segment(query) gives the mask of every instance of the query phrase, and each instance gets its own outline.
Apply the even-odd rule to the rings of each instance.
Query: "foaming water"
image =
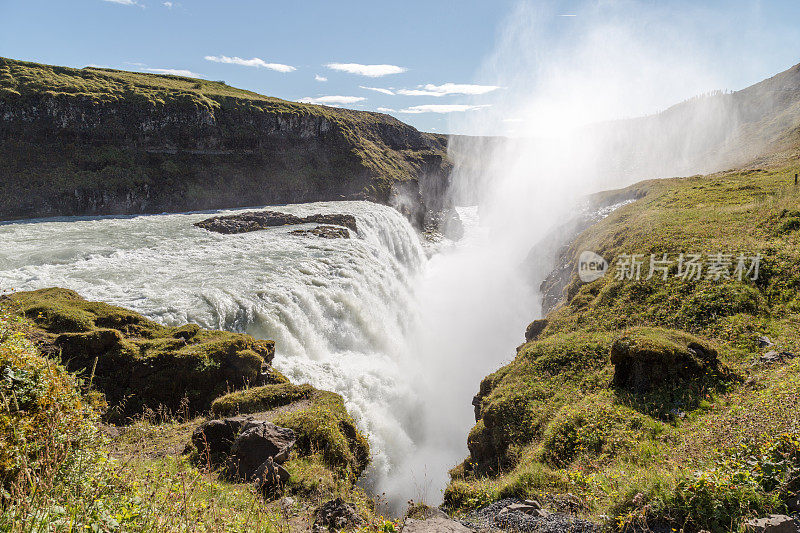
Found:
[[[282,206],[274,209],[303,216],[313,213],[347,213],[355,215],[359,231],[352,239],[323,239],[291,235],[294,225],[235,235],[223,235],[196,228],[192,224],[211,215],[202,213],[126,217],[47,219],[0,224],[0,289],[28,290],[56,286],[73,289],[85,297],[127,307],[167,325],[195,322],[205,327],[239,331],[276,341],[275,366],[294,381],[341,393],[347,407],[369,439],[374,457],[361,483],[375,494],[383,494],[390,512],[401,513],[408,498],[438,504],[450,469],[467,455],[466,436],[473,422],[470,402],[481,379],[514,352],[533,304],[514,262],[494,246],[489,231],[478,224],[477,208],[459,208],[467,233],[459,244],[443,241],[425,251],[411,225],[395,209],[366,202],[333,202]]]
[[[277,341],[276,366],[295,382],[304,382],[343,394],[347,407],[370,438],[374,457],[366,482],[380,491],[396,465],[414,449],[414,423],[423,405],[407,378],[412,364],[404,342],[419,325],[414,286],[427,260],[416,234],[404,218],[391,208],[361,201],[280,206],[278,210],[299,215],[334,212],[356,215],[359,232],[350,239],[321,239],[288,234],[299,226],[278,227],[239,235],[221,235],[193,227],[193,223],[208,217],[207,213],[83,219],[49,219],[0,225],[0,288],[22,290],[56,286],[74,289],[86,298],[128,307],[168,326],[194,321],[204,327],[240,331]]]

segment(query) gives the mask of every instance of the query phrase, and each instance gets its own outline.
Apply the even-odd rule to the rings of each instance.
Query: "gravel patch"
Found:
[[[552,513],[546,517],[535,516],[515,511],[500,514],[500,511],[509,505],[522,502],[522,500],[508,498],[491,504],[468,515],[460,521],[464,524],[479,531],[498,531],[549,533],[593,533],[602,531],[602,527],[598,524],[563,513]]]

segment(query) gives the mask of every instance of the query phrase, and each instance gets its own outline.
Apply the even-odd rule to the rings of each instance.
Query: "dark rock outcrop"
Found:
[[[295,432],[290,429],[277,426],[268,421],[256,420],[250,420],[245,423],[230,449],[230,455],[228,461],[227,470],[229,477],[247,480],[252,480],[259,469],[268,458],[279,464],[286,461],[296,440]]]
[[[314,236],[327,239],[335,239],[340,238],[349,239],[350,235],[348,229],[341,227],[322,225],[315,228],[306,230],[300,229],[291,231],[290,234],[300,236]]]
[[[537,319],[530,323],[526,329],[525,336],[525,340],[528,342],[536,340],[545,328],[549,322],[545,319]]]
[[[328,501],[318,508],[314,513],[315,518],[312,530],[315,533],[321,533],[325,531],[333,532],[360,525],[363,521],[354,505],[344,501],[341,497]]]
[[[226,234],[236,234],[261,230],[272,227],[310,223],[317,223],[325,225],[319,227],[341,226],[357,232],[356,218],[352,215],[346,214],[317,214],[301,217],[290,214],[267,210],[263,211],[255,211],[238,214],[212,217],[193,224],[205,230]],[[313,230],[300,230],[308,232]]]
[[[614,382],[615,386],[637,393],[644,393],[661,386],[703,380],[710,374],[720,372],[720,365],[716,350],[707,343],[689,334],[675,330],[667,330],[659,328],[633,328],[615,340],[611,348],[611,361],[614,366]]]
[[[191,439],[192,444],[199,454],[199,462],[201,466],[216,468],[224,463],[245,420],[242,416],[233,418],[208,420],[194,430]]]

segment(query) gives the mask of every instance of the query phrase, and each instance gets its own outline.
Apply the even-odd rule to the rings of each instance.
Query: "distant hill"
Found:
[[[580,173],[588,192],[626,186],[643,179],[694,175],[738,168],[781,164],[800,158],[800,63],[779,74],[742,90],[730,93],[717,92],[692,98],[653,115],[593,124],[585,127],[557,146],[565,171]],[[455,166],[454,183],[459,202],[475,202],[492,190],[494,180],[502,177],[511,161],[504,161],[510,153],[512,158],[539,150],[548,157],[547,141],[527,138],[501,138],[452,136],[449,148]]]
[[[760,165],[797,156],[800,145],[800,63],[779,74],[742,90],[729,93],[719,92],[690,99],[655,115],[600,124],[587,128],[584,138],[599,139],[598,149],[603,156],[595,158],[606,165],[604,171],[636,179],[705,173],[751,165]]]
[[[388,115],[291,102],[235,88],[218,81],[94,68],[75,69],[0,58],[0,219],[62,215],[126,214],[207,209],[348,198],[366,198],[399,206],[415,222],[421,225],[426,214],[442,208],[451,168],[446,156],[446,137],[421,132]]]

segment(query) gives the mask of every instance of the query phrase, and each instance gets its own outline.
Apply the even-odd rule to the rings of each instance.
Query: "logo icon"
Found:
[[[591,251],[583,251],[579,257],[578,266],[578,274],[581,282],[588,283],[604,277],[608,269],[608,262],[601,256]]]

